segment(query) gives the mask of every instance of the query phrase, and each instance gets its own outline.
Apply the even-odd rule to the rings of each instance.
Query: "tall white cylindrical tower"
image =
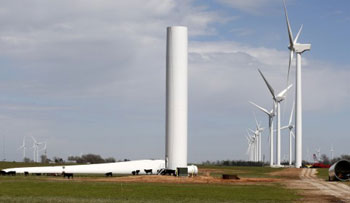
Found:
[[[165,158],[166,164],[165,168],[175,170],[179,167],[183,168],[187,167],[187,100],[188,90],[187,86],[188,70],[188,40],[187,27],[178,26],[167,27],[167,42],[166,65],[166,156]]]

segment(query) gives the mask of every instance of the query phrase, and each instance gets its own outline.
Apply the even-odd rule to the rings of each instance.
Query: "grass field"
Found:
[[[322,179],[324,180],[328,180],[328,170],[330,169],[326,168],[318,168],[317,171],[317,176]]]
[[[180,184],[158,183],[132,183],[110,182],[101,182],[62,180],[55,180],[52,178],[44,176],[30,176],[26,177],[22,176],[0,176],[0,202],[114,202],[118,201],[129,202],[274,202],[286,202],[298,200],[300,197],[295,190],[284,189],[279,183],[257,184]],[[200,167],[200,169],[211,169],[221,170],[226,173],[235,174],[248,177],[269,177],[268,173],[281,169],[274,169],[262,167]],[[7,168],[9,164],[13,167],[18,167],[17,163],[4,163],[0,163],[0,168]]]

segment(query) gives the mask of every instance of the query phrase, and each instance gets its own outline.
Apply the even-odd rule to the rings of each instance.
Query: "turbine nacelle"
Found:
[[[306,51],[309,51],[311,48],[311,44],[301,44],[298,43],[294,44],[294,51],[297,53],[302,53]]]

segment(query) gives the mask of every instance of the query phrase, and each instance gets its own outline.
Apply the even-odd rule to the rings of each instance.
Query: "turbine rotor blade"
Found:
[[[293,43],[295,44],[295,42],[296,44],[299,37],[303,27],[303,26],[302,24],[296,36],[296,38],[295,38]]]
[[[290,85],[285,89],[278,94],[277,96],[279,97],[283,97],[286,93],[293,85],[292,84]]]
[[[283,0],[284,6],[285,15],[286,19],[287,26],[289,39],[290,44],[290,48],[293,48],[294,43],[293,42],[293,36],[289,21],[286,7],[285,1]]]
[[[289,78],[291,66],[292,60],[293,60],[294,52],[293,50],[290,50],[289,64],[288,68],[287,79],[287,87],[289,84]]]
[[[291,114],[290,113],[289,125],[291,125],[294,111],[295,101],[293,103]]]
[[[282,130],[289,128],[288,127],[290,126],[284,126],[279,129]]]
[[[274,90],[270,84],[268,82],[260,70],[259,68],[258,70],[259,72],[268,88],[273,97],[274,101],[276,99],[275,95]]]
[[[269,112],[265,109],[258,105],[250,101],[248,102],[250,103],[265,113],[269,115],[270,115],[270,112]]]

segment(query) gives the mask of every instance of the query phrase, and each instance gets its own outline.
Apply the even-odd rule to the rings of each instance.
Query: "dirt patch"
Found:
[[[233,179],[226,180],[210,176],[205,176],[183,177],[185,178],[171,176],[149,175],[141,175],[139,176],[129,176],[121,177],[99,178],[81,177],[77,177],[73,179],[67,180],[69,179],[57,178],[49,178],[49,180],[72,181],[81,181],[104,182],[122,182],[155,183],[170,183],[187,184],[185,183],[192,184],[244,184],[271,183],[280,181],[274,178],[242,178],[238,180],[231,180]]]
[[[287,179],[300,179],[300,174],[302,170],[303,169],[295,168],[287,168],[282,170],[269,173],[269,175],[274,176],[276,176]]]

